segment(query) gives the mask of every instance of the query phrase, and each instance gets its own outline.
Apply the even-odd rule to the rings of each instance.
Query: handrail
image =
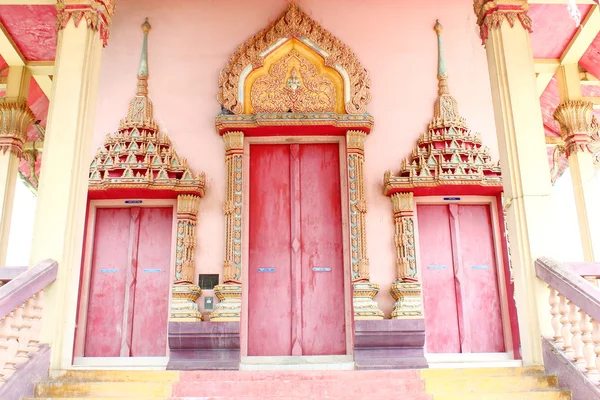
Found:
[[[595,275],[594,270],[600,268],[600,264],[586,263],[585,267],[578,263],[564,264],[547,257],[541,257],[535,261],[536,276],[548,284],[550,292],[549,302],[552,319],[553,337],[548,339],[556,349],[595,385],[599,384],[600,372],[600,289],[592,284],[581,276],[581,271]]]
[[[27,270],[23,273],[10,281],[0,288],[0,319],[4,317],[21,305],[34,295],[42,290],[56,279],[58,268],[58,264],[52,260],[43,260],[32,268]]]
[[[0,281],[9,281],[15,278],[28,269],[27,267],[18,267],[6,266],[4,267],[0,267]]]
[[[39,350],[39,343],[38,338],[41,328],[43,301],[43,290],[51,283],[57,279],[58,265],[54,260],[44,260],[33,267],[22,272],[0,288],[0,387],[5,384],[12,374],[17,370],[18,366],[27,362],[33,354]]]

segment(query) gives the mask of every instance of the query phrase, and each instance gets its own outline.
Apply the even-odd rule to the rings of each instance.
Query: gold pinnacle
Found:
[[[149,22],[147,17],[146,17],[144,22],[141,27],[143,32],[143,33],[147,35],[151,29],[152,28]]]

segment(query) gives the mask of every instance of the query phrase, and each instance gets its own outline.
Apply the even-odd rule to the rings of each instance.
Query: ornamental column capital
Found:
[[[225,133],[222,137],[225,143],[225,148],[226,152],[230,152],[236,150],[243,150],[244,146],[244,133],[241,131],[233,131]]]
[[[504,21],[507,21],[513,28],[517,19],[524,29],[530,32],[532,31],[532,22],[527,13],[529,9],[528,0],[474,0],[474,12],[477,18],[477,23],[480,28],[480,36],[484,45],[488,37],[490,30],[498,29]]]
[[[27,104],[26,100],[19,98],[0,98],[0,152],[5,153],[8,151],[21,159],[28,128],[35,120],[35,116]]]
[[[346,132],[347,148],[349,153],[357,152],[362,153],[364,150],[364,143],[367,135],[364,131],[358,130],[349,130]]]
[[[402,217],[406,216],[407,217],[413,215],[414,197],[412,192],[408,192],[406,193],[395,193],[391,195],[391,199],[393,204],[394,215],[398,215]]]
[[[576,152],[591,152],[590,146],[594,132],[598,130],[598,127],[594,125],[592,116],[593,106],[592,102],[576,100],[578,101],[568,101],[564,102],[557,107],[553,115],[555,120],[560,124],[560,134],[565,143],[565,151],[567,157]]]
[[[88,28],[99,32],[104,47],[108,45],[109,32],[109,28],[112,22],[111,18],[114,13],[115,5],[115,0],[57,0],[56,8],[57,10],[57,22],[56,29],[59,31],[65,28],[70,20],[72,19],[77,28],[82,19],[86,20]]]

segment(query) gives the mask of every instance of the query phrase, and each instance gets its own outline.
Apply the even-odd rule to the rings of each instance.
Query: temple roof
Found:
[[[480,134],[471,132],[465,119],[460,115],[456,99],[450,94],[447,72],[443,52],[442,25],[437,21],[434,28],[438,41],[438,97],[434,106],[434,114],[426,133],[421,134],[409,158],[403,161],[400,170],[397,174],[387,171],[384,176],[384,192],[387,196],[399,192],[416,192],[420,194],[483,194],[477,187],[489,188],[485,194],[502,191],[501,173],[499,164],[492,162],[488,148],[483,146]]]
[[[178,155],[167,135],[160,133],[157,125],[154,120],[152,103],[148,95],[148,80],[149,76],[147,56],[148,37],[151,27],[147,19],[142,26],[143,42],[135,96],[131,99],[126,117],[120,121],[118,132],[107,135],[104,144],[98,151],[90,166],[89,187],[90,192],[112,189],[155,190],[191,194],[204,195],[205,173],[192,173],[186,160]]]

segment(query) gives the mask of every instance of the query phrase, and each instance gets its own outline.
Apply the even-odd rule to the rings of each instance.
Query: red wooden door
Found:
[[[505,352],[497,277],[497,270],[490,209],[488,205],[451,205],[421,205],[417,207],[421,264],[423,288],[427,351],[433,353],[460,353]]]
[[[173,227],[173,208],[142,208],[140,215],[139,238],[136,280],[134,293],[131,356],[165,356],[167,347],[167,333],[169,309],[171,267],[171,246]]]
[[[92,268],[88,304],[84,355],[88,357],[116,357],[120,355],[121,344],[120,340],[123,330],[124,297],[125,293],[127,266],[129,262],[128,244],[129,240],[129,230],[131,221],[130,210],[126,208],[116,209],[106,209],[98,208],[96,212],[95,232],[91,268]]]
[[[461,240],[461,264],[464,268],[465,278],[468,283],[464,305],[465,312],[470,318],[469,329],[471,352],[504,352],[505,349],[498,283],[494,241],[491,228],[492,224],[489,205],[461,205],[458,209],[459,233]]]
[[[250,218],[248,354],[265,356],[345,354],[343,271],[339,155],[339,147],[335,144],[296,145],[252,145],[250,153]]]
[[[339,148],[337,144],[300,145],[300,203],[302,294],[302,349],[304,355],[330,355],[346,353],[344,313],[345,304],[344,296],[343,249],[340,180],[339,161]]]
[[[84,357],[164,356],[166,352],[166,337],[167,331],[171,256],[172,218],[173,208],[122,208],[118,209],[100,208],[96,209],[96,224],[92,260],[92,267],[88,305]]]
[[[433,353],[457,353],[461,352],[456,291],[449,214],[448,207],[444,205],[417,205],[420,253],[420,258],[426,334],[427,351]]]
[[[250,194],[249,246],[248,339],[248,355],[278,356],[291,355],[292,342],[291,323],[292,319],[290,225],[290,157],[289,146],[279,145],[252,145],[250,157]]]

